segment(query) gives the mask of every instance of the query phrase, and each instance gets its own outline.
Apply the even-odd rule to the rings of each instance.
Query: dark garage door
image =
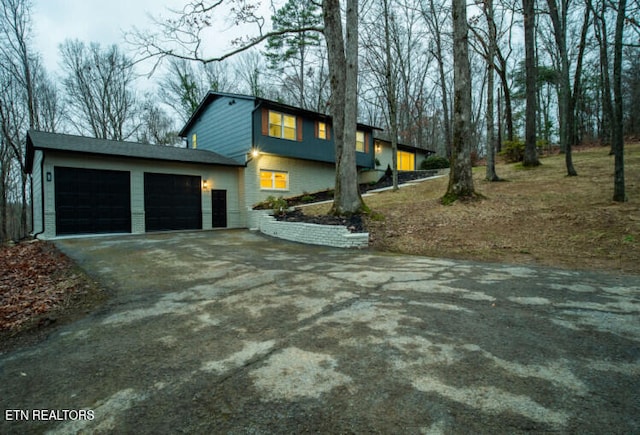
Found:
[[[126,171],[101,170],[63,167],[54,167],[55,183],[56,235],[131,232],[130,172]]]
[[[145,193],[145,219],[146,231],[202,229],[201,196],[201,178],[197,176],[176,175],[172,174],[144,173]]]

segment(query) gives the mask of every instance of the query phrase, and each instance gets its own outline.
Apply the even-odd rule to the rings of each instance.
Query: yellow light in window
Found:
[[[411,171],[415,170],[415,155],[412,153],[401,151],[397,151],[397,158],[398,170],[403,171]]]
[[[322,139],[326,139],[327,138],[326,131],[326,123],[322,122],[319,122],[318,125],[318,138]]]
[[[275,173],[275,188],[278,189],[286,189],[287,187],[287,183],[286,174],[280,173]]]
[[[264,189],[271,189],[272,187],[272,173],[267,171],[261,171],[260,174],[260,187]]]
[[[358,131],[356,133],[356,151],[361,152],[365,152],[365,137],[364,132]]]
[[[282,125],[281,127],[282,119],[281,114],[277,112],[269,111],[269,136],[276,137],[281,137]]]
[[[283,136],[285,139],[294,140],[296,139],[296,117],[288,115],[283,115],[284,127],[283,132]]]

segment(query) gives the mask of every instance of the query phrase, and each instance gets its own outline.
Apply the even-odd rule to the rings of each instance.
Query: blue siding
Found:
[[[251,114],[254,108],[254,100],[224,97],[219,97],[208,105],[186,133],[189,148],[192,147],[192,137],[195,132],[197,136],[197,149],[213,151],[244,163],[246,154],[252,146]]]

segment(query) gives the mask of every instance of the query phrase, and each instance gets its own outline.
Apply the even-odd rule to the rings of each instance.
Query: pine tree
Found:
[[[318,32],[312,31],[305,31],[295,32],[296,29],[302,29],[312,27],[320,27],[322,23],[322,15],[317,3],[311,0],[289,0],[283,7],[278,10],[272,18],[273,32],[288,31],[284,34],[268,37],[265,55],[269,61],[270,68],[278,72],[287,88],[296,90],[295,104],[302,108],[308,108],[305,96],[305,79],[308,75],[309,64],[313,49],[320,45],[320,36]]]

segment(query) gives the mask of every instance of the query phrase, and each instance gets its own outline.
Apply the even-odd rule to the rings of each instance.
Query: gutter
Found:
[[[44,172],[44,166],[45,154],[43,151],[42,155],[42,159],[40,163],[41,189],[41,195],[42,217],[41,215],[42,223],[42,231],[33,234],[34,239],[37,239],[37,237],[45,232],[45,204],[44,197],[45,191],[44,193],[45,187],[43,178]],[[32,214],[31,218],[32,222],[32,229],[34,226],[34,218],[33,187],[33,179],[31,185],[32,210]]]

